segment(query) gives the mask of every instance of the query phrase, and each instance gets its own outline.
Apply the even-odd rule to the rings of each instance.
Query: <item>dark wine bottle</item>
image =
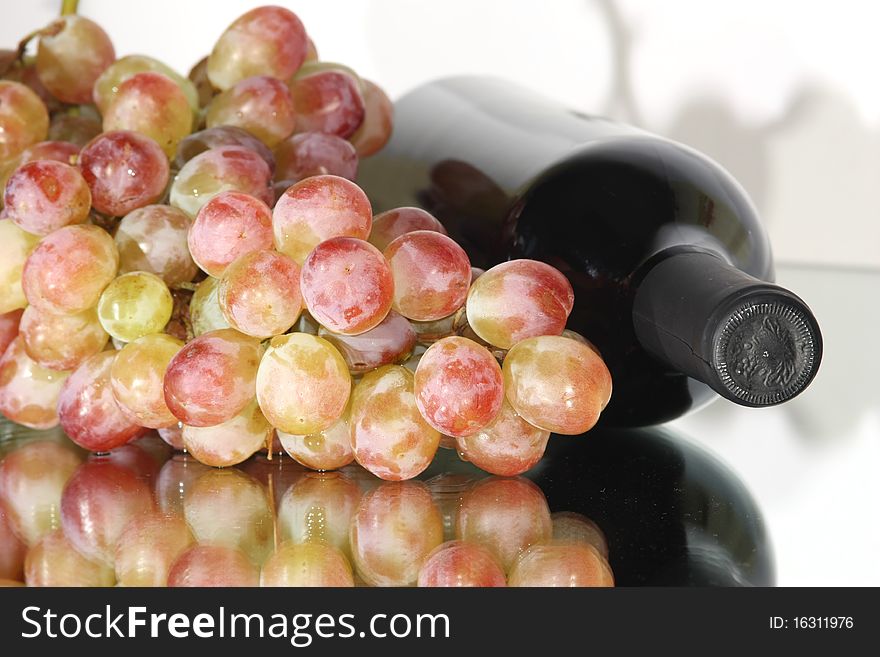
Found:
[[[622,124],[569,111],[511,83],[493,78],[461,77],[430,83],[409,93],[396,103],[394,134],[381,153],[363,160],[358,179],[379,211],[415,204],[435,214],[468,252],[474,265],[484,268],[508,259],[529,258],[548,262],[567,274],[577,298],[568,325],[595,343],[608,364],[614,383],[613,397],[600,422],[607,425],[638,426],[671,420],[719,394],[746,407],[779,404],[799,394],[815,376],[822,354],[822,338],[816,321],[806,304],[794,294],[772,283],[774,275],[769,241],[746,192],[720,165],[688,147]]]

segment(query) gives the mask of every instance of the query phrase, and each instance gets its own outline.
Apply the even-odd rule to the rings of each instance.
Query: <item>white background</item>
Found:
[[[304,0],[279,2],[300,14],[323,59],[345,62],[396,96],[430,78],[453,73],[490,73],[514,79],[578,109],[630,121],[703,150],[729,168],[752,194],[770,231],[783,284],[789,284],[813,306],[826,334],[826,359],[816,383],[802,397],[777,409],[756,412],[720,402],[675,424],[727,461],[753,491],[767,518],[776,549],[780,584],[880,584],[880,524],[877,520],[880,491],[875,474],[880,460],[880,387],[874,382],[880,359],[868,346],[876,342],[880,276],[856,271],[880,267],[880,89],[878,77],[880,4],[856,0],[829,2],[657,0]],[[244,1],[80,0],[80,12],[101,22],[120,54],[151,54],[186,73],[234,18],[256,4]],[[2,2],[0,44],[11,48],[23,34],[50,21],[61,1]],[[859,296],[845,294],[855,284]]]

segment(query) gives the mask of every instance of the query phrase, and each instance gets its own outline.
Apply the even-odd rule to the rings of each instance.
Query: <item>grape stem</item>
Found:
[[[77,13],[78,4],[78,0],[62,0],[61,12],[61,16],[71,15]]]

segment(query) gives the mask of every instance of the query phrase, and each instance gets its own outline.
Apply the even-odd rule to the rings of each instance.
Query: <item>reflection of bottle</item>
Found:
[[[394,136],[385,150],[363,162],[359,177],[378,211],[401,205],[421,205],[435,214],[467,249],[475,266],[484,267],[512,257],[546,260],[567,274],[575,289],[576,304],[568,325],[596,343],[612,372],[616,391],[601,420],[606,424],[636,425],[667,421],[710,398],[709,387],[729,399],[749,407],[776,404],[795,396],[810,383],[820,363],[822,347],[818,326],[806,305],[795,295],[771,283],[773,272],[769,244],[748,197],[730,175],[711,160],[682,145],[615,123],[566,111],[504,81],[481,78],[457,78],[425,85],[406,96],[396,104]]]

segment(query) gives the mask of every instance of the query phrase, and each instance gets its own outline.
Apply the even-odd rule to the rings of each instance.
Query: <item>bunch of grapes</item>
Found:
[[[118,57],[108,36],[96,23],[78,15],[63,16],[0,59],[0,174],[4,190],[0,242],[0,410],[11,421],[38,429],[59,425],[79,446],[105,453],[155,429],[169,443],[209,466],[232,466],[265,449],[271,455],[279,449],[314,470],[334,470],[355,461],[384,480],[410,480],[428,467],[440,445],[491,473],[512,477],[539,462],[551,433],[578,435],[593,427],[611,395],[611,375],[588,340],[564,329],[575,299],[568,278],[552,266],[531,260],[508,261],[484,272],[476,269],[437,219],[418,208],[398,208],[373,216],[370,200],[355,182],[359,159],[382,149],[392,130],[392,104],[380,88],[341,64],[321,61],[299,18],[284,8],[268,6],[251,10],[234,21],[186,78],[149,56]]]

